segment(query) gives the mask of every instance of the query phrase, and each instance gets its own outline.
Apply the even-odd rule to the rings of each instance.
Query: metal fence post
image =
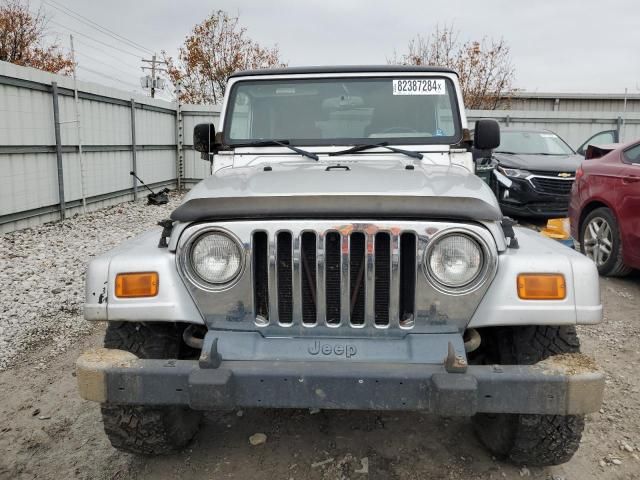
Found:
[[[179,80],[177,84],[176,128],[176,165],[177,187],[178,191],[181,192],[183,187],[184,169],[184,159],[183,144],[184,138],[183,133],[183,120],[181,98],[182,86]]]
[[[616,126],[617,142],[621,142],[622,137],[621,133],[623,125],[623,118],[619,115],[616,120]]]
[[[56,147],[57,171],[60,212],[61,220],[65,220],[66,214],[65,196],[64,187],[62,152],[61,136],[60,127],[59,104],[58,101],[58,89],[57,82],[53,81],[51,85],[52,89],[53,110],[54,118],[54,127]]]
[[[131,130],[132,166],[132,170],[137,176],[137,148],[136,139],[135,116],[135,100],[131,98]],[[133,183],[133,197],[134,201],[137,201],[137,193],[138,186],[136,177],[132,175]]]

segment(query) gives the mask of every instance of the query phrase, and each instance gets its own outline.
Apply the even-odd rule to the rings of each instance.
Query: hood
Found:
[[[529,154],[510,154],[495,152],[493,156],[499,163],[503,167],[538,171],[561,172],[575,172],[585,158],[579,155],[551,155]]]
[[[389,160],[315,162],[311,161],[278,163],[276,158],[270,166],[264,164],[242,167],[221,169],[214,175],[200,182],[185,198],[185,203],[172,214],[173,220],[190,221],[217,218],[279,216],[283,218],[293,215],[310,217],[368,215],[373,217],[384,216],[430,215],[439,217],[493,220],[501,218],[499,206],[490,188],[480,178],[459,166],[447,166]],[[459,209],[469,209],[465,213]]]

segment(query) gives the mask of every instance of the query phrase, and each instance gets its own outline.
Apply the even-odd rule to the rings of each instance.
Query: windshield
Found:
[[[233,85],[229,100],[224,128],[225,143],[232,146],[263,140],[285,140],[294,145],[342,145],[387,142],[391,144],[457,144],[461,137],[460,121],[454,86],[450,79],[440,77],[402,78],[353,78],[241,81]]]
[[[504,153],[527,154],[566,155],[574,154],[574,152],[562,139],[552,132],[503,131],[501,133],[501,141],[499,147],[494,151]]]

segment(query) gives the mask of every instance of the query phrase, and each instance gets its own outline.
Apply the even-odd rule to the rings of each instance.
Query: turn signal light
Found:
[[[139,273],[125,273],[117,274],[115,282],[115,293],[116,297],[123,298],[152,297],[158,294],[159,278],[158,273],[154,272],[143,272]]]
[[[564,275],[560,274],[528,273],[518,275],[517,282],[518,294],[520,299],[533,300],[563,300],[566,296],[566,285]]]

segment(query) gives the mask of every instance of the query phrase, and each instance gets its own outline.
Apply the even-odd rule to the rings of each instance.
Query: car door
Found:
[[[618,132],[615,130],[605,130],[597,133],[588,138],[576,151],[580,155],[584,156],[589,145],[607,145],[617,143],[619,139]]]
[[[620,171],[620,188],[619,197],[620,201],[617,212],[623,243],[623,249],[625,258],[629,264],[636,266],[640,266],[640,144],[636,144],[624,150],[621,155],[622,165]]]

